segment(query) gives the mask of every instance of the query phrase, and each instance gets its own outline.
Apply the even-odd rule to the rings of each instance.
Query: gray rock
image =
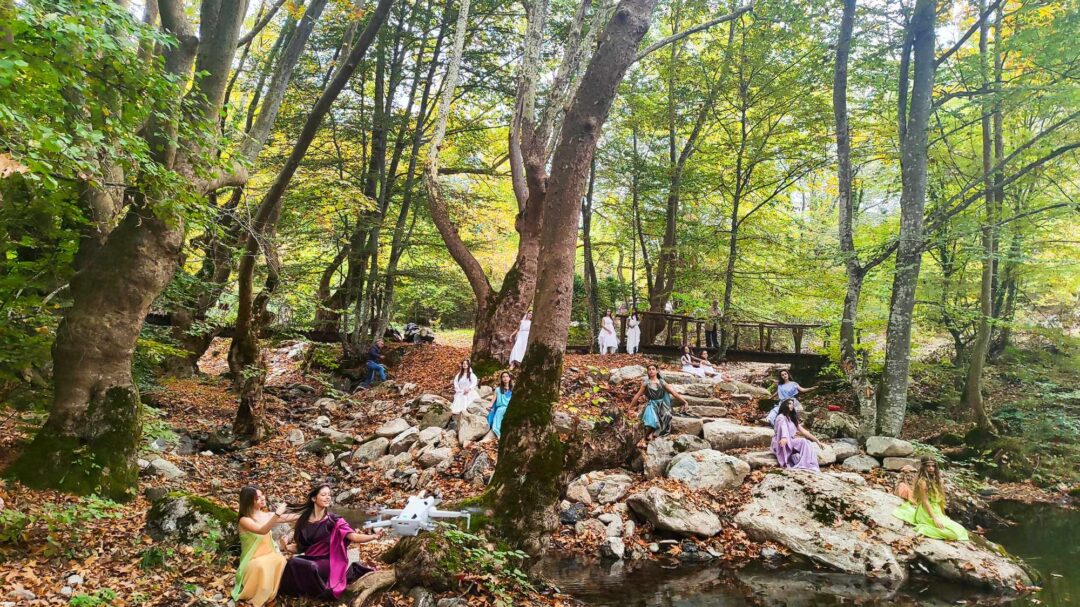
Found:
[[[854,445],[846,441],[835,441],[829,444],[836,456],[837,462],[842,462],[851,457],[859,454],[859,449],[857,445]]]
[[[62,596],[69,597],[73,596],[74,590],[69,586],[63,586],[59,591]]]
[[[868,472],[873,469],[881,466],[878,460],[867,455],[860,454],[847,458],[843,462],[841,467],[859,472]]]
[[[144,491],[144,495],[150,503],[154,503],[166,497],[169,493],[169,489],[166,487],[147,487]]]
[[[718,419],[703,425],[703,437],[711,444],[713,449],[721,451],[744,448],[767,447],[772,443],[773,429],[765,427],[748,426],[726,419]]]
[[[142,458],[137,458],[136,462],[137,466],[140,470],[146,470],[150,465],[149,461]]]
[[[716,384],[712,383],[689,383],[680,386],[677,392],[686,397],[691,397],[707,399],[714,399],[716,390]]]
[[[672,460],[667,471],[667,476],[682,482],[692,489],[718,491],[739,486],[750,472],[750,465],[735,457],[709,449],[678,454]]]
[[[679,434],[671,438],[675,451],[679,453],[704,450],[712,448],[709,442],[697,436],[688,434]]]
[[[204,498],[182,493],[170,493],[168,496],[154,503],[146,515],[145,533],[158,542],[170,540],[186,544],[210,542],[223,551],[228,550],[230,546],[237,545],[239,540],[236,528],[236,513],[228,509],[217,505]]]
[[[573,417],[567,413],[560,411],[554,413],[552,418],[553,424],[557,432],[563,435],[569,435],[573,430],[575,425],[575,421]]]
[[[427,445],[436,445],[441,441],[443,433],[441,428],[432,426],[430,427],[423,427],[418,434],[418,439],[420,443]]]
[[[424,413],[419,423],[420,429],[433,428],[445,428],[451,420],[453,416],[448,406],[436,405],[431,405],[429,409]]]
[[[819,466],[827,466],[836,463],[837,457],[835,452],[830,445],[826,444],[822,447],[817,447],[816,452]]]
[[[314,421],[314,426],[319,427],[329,427],[331,423],[330,417],[323,415],[319,415]]]
[[[494,469],[494,465],[491,460],[485,452],[480,451],[473,459],[467,467],[463,475],[465,479],[478,482],[482,484],[486,484]]]
[[[908,568],[923,563],[935,574],[951,580],[1010,591],[1018,584],[1029,584],[1030,580],[1017,560],[1007,556],[1001,548],[975,535],[972,542],[946,542],[918,536],[912,528],[891,515],[901,503],[900,498],[851,479],[849,474],[816,473],[799,470],[789,470],[769,475],[753,489],[751,499],[735,517],[736,524],[754,539],[774,541],[815,562],[845,572],[896,584],[906,579]]]
[[[430,468],[438,465],[448,460],[452,457],[452,449],[445,447],[440,447],[436,448],[430,447],[426,447],[420,453],[417,460],[421,467],[426,468]]]
[[[623,530],[623,524],[621,520],[616,520],[610,522],[606,524],[605,533],[606,537],[610,538],[615,537],[621,537]]]
[[[588,514],[588,510],[587,506],[581,503],[574,503],[560,510],[559,514],[560,524],[573,525],[584,519]]]
[[[572,500],[570,487],[584,487],[592,502],[600,504],[609,504],[620,500],[635,480],[627,471],[617,469],[612,470],[597,471],[588,473],[571,482],[567,492],[567,497]],[[574,495],[580,497],[580,493],[575,490]],[[590,503],[580,499],[575,499],[584,503]]]
[[[394,437],[390,442],[388,448],[388,453],[396,455],[407,452],[411,447],[417,443],[419,436],[418,430],[414,427],[409,427]]]
[[[177,480],[185,477],[186,473],[179,468],[174,464],[162,458],[157,458],[150,461],[148,468],[150,474],[164,478],[168,480]]]
[[[671,422],[671,431],[675,434],[684,434],[694,436],[700,436],[702,432],[703,422],[702,418],[673,416]]]
[[[916,458],[900,457],[885,457],[883,460],[883,466],[886,470],[895,471],[901,471],[905,466],[909,466],[917,470],[921,464],[920,460]]]
[[[623,523],[623,530],[622,537],[627,538],[633,538],[634,534],[636,530],[636,523],[632,520],[628,520]]]
[[[652,524],[654,528],[687,535],[696,535],[709,538],[721,530],[721,521],[715,513],[701,509],[679,494],[670,493],[658,487],[650,487],[646,491],[632,495],[627,499],[627,503],[634,512]]]
[[[450,401],[438,395],[432,394],[424,394],[415,398],[406,405],[406,407],[426,411],[431,407],[436,405],[444,408],[449,409],[451,404]]]
[[[167,448],[168,444],[163,438],[158,438],[153,441],[149,444],[150,449],[156,452],[163,452]]]
[[[813,430],[820,438],[830,438],[857,437],[859,424],[856,418],[848,414],[841,412],[827,411],[816,417],[812,426]]]
[[[728,408],[720,403],[724,402],[713,399],[691,399],[691,397],[686,397],[690,404],[685,409],[687,413],[709,420],[724,418],[728,413]]]
[[[647,372],[646,368],[640,365],[631,365],[610,370],[608,380],[610,384],[619,384],[625,381],[634,380],[639,380],[645,376]]]
[[[354,462],[370,462],[378,459],[386,454],[391,441],[384,437],[377,437],[359,445],[353,453],[352,458]]]
[[[601,552],[604,557],[620,560],[624,559],[626,550],[624,541],[619,537],[609,536],[606,541],[602,546]]]
[[[303,431],[299,429],[294,428],[288,432],[286,438],[288,442],[294,445],[300,445],[304,443],[305,437]]]
[[[644,473],[647,478],[656,478],[662,476],[666,470],[669,463],[676,453],[672,439],[668,437],[659,437],[652,440],[647,444],[644,457]]]
[[[388,421],[381,425],[375,432],[375,435],[386,438],[393,438],[398,436],[410,428],[409,422],[403,418],[397,418]]]
[[[586,519],[575,523],[575,533],[577,536],[588,535],[592,535],[601,538],[606,538],[606,525],[595,519]]]
[[[597,516],[597,518],[599,521],[607,525],[614,521],[621,521],[621,517],[614,513],[603,513]]]
[[[331,412],[336,412],[341,408],[341,404],[337,401],[331,398],[318,398],[314,403],[314,407]]]
[[[427,589],[419,586],[415,586],[408,592],[408,596],[412,601],[412,607],[437,607],[437,602],[435,596]]]
[[[914,452],[914,446],[909,442],[897,438],[882,436],[872,436],[866,440],[866,451],[868,455],[879,457],[906,457],[910,455]]]
[[[457,439],[463,445],[467,443],[476,441],[484,437],[490,430],[488,423],[486,418],[475,414],[465,413],[458,417]]]
[[[443,599],[440,599],[437,604],[437,607],[468,607],[468,603],[465,599],[457,598],[447,598]]]
[[[83,584],[85,580],[82,576],[77,574],[74,574],[69,576],[66,580],[66,585],[73,587],[76,587]]]
[[[325,466],[331,466],[336,461],[336,457],[333,453],[329,453],[324,456],[322,461]]]
[[[28,590],[20,588],[16,588],[9,593],[9,597],[21,600],[25,600],[27,601],[34,600],[37,598],[35,594]]]
[[[765,450],[763,451],[752,451],[741,454],[738,457],[748,464],[752,470],[764,468],[778,467],[778,462],[771,450]]]

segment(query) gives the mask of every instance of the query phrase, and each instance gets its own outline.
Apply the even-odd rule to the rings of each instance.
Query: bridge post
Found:
[[[765,340],[764,336],[765,332],[765,328],[763,323],[758,323],[759,343],[759,351],[765,351],[765,346],[764,348]]]
[[[793,337],[795,346],[795,350],[796,354],[800,354],[802,348],[803,328],[799,327],[793,327]]]

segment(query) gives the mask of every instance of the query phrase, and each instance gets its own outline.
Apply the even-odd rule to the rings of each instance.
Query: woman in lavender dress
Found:
[[[780,467],[820,471],[817,457],[817,448],[822,444],[815,436],[799,424],[797,412],[794,405],[794,399],[786,399],[780,405],[779,413],[774,423],[775,431],[771,447],[772,451],[777,458]]]
[[[351,543],[365,543],[377,539],[380,535],[356,533],[344,519],[328,511],[332,499],[330,486],[322,485],[309,492],[306,503],[289,509],[299,514],[294,531],[294,541],[297,554],[289,559],[282,574],[278,595],[282,595],[329,599],[338,599],[349,585],[373,570],[358,563],[349,563],[347,551]]]

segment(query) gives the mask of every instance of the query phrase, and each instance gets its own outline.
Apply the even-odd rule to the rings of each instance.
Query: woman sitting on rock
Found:
[[[629,405],[633,408],[640,399],[644,399],[646,403],[641,414],[642,423],[650,430],[647,439],[669,434],[672,415],[671,397],[673,397],[683,405],[687,405],[687,401],[670,386],[659,377],[658,366],[654,363],[650,363],[647,368],[647,376]]]
[[[809,388],[805,388],[800,385],[791,378],[789,371],[785,369],[778,372],[778,381],[776,391],[769,397],[777,399],[777,404],[774,406],[765,419],[769,425],[774,425],[777,416],[780,408],[780,403],[786,400],[793,400],[795,409],[801,409],[801,404],[797,398],[799,394],[806,393],[816,389],[816,387]]]
[[[285,513],[285,505],[281,505],[273,512],[266,512],[266,500],[263,492],[252,486],[246,486],[241,489],[239,499],[239,535],[241,543],[241,558],[232,595],[234,601],[246,601],[255,607],[274,604],[286,561],[271,538],[271,530],[276,524],[295,521],[296,517]]]
[[[501,424],[512,396],[513,386],[513,379],[509,372],[504,371],[500,376],[499,384],[493,393],[494,398],[491,404],[487,419],[490,428],[497,438],[501,438]]]
[[[901,482],[895,493],[904,499],[904,503],[893,512],[894,516],[913,526],[917,534],[937,539],[955,541],[969,541],[968,533],[963,526],[950,519],[944,514],[945,500],[945,491],[937,463],[932,458],[923,457],[913,487]]]
[[[800,425],[794,399],[786,399],[779,405],[779,412],[774,423],[774,435],[771,448],[781,468],[803,469],[816,471],[820,471],[817,456],[817,448],[822,444],[816,437]]]
[[[453,379],[454,397],[451,408],[452,414],[456,415],[465,412],[469,404],[479,396],[476,390],[479,381],[471,368],[470,360],[466,359],[459,364],[459,370]]]
[[[298,515],[294,531],[294,541],[297,554],[289,560],[282,575],[279,594],[285,595],[327,599],[338,599],[349,585],[373,570],[358,563],[350,563],[347,552],[351,543],[366,543],[378,538],[380,534],[363,534],[355,532],[343,518],[328,511],[332,499],[330,486],[322,484],[308,493],[306,503],[293,506],[288,509]]]
[[[704,378],[707,374],[705,367],[702,366],[700,359],[692,355],[692,351],[689,345],[682,346],[682,355],[680,359],[681,367],[681,372],[687,373]]]

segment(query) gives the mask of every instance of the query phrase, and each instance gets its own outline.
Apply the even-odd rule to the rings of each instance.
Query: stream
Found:
[[[1080,511],[1063,509],[1052,505],[1000,502],[994,508],[1017,525],[992,531],[987,536],[1024,559],[1040,572],[1043,590],[1030,596],[1009,599],[929,578],[913,578],[901,589],[890,589],[873,583],[863,577],[815,570],[806,566],[787,565],[782,567],[753,564],[737,572],[709,565],[692,566],[652,561],[632,561],[609,563],[551,556],[542,566],[545,576],[563,591],[594,607],[734,607],[746,605],[784,605],[799,607],[857,604],[868,605],[948,605],[965,604],[1062,607],[1080,604]]]

